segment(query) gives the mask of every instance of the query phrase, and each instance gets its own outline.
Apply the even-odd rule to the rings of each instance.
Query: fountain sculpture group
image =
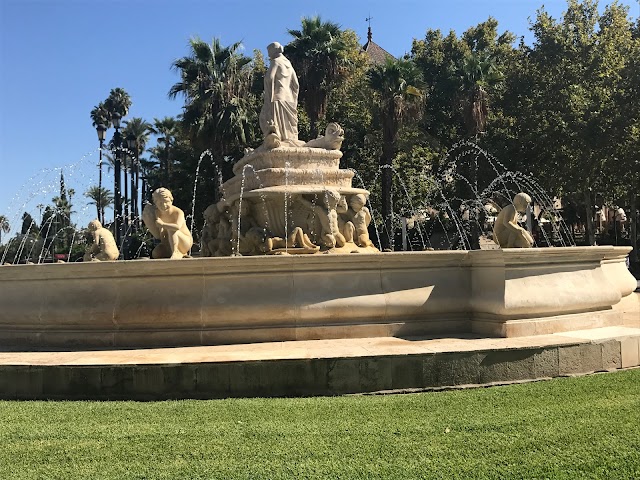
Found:
[[[521,193],[499,214],[493,231],[499,250],[379,253],[368,236],[371,214],[367,207],[368,191],[352,187],[353,171],[340,169],[342,127],[330,122],[324,136],[305,143],[298,139],[297,116],[298,80],[279,43],[268,46],[270,65],[265,76],[265,96],[259,122],[265,138],[261,146],[247,153],[233,168],[235,176],[222,185],[222,199],[205,210],[206,225],[202,235],[201,256],[228,258],[186,258],[193,242],[182,211],[173,205],[171,193],[162,187],[153,193],[154,204],[145,207],[142,219],[159,244],[151,253],[155,261],[111,261],[58,265],[25,265],[0,269],[0,347],[99,347],[220,344],[309,339],[475,332],[495,336],[523,336],[622,324],[621,306],[637,285],[624,263],[629,247],[513,248],[533,246],[531,236],[516,223],[516,211],[524,211],[531,198]],[[118,257],[113,238],[98,222],[91,222],[94,241],[86,260],[112,260]],[[360,255],[323,255],[319,253],[356,253]]]
[[[366,190],[353,188],[351,184],[354,172],[339,168],[344,130],[337,124],[329,123],[324,135],[305,143],[298,139],[297,101],[299,88],[296,74],[290,62],[283,54],[282,46],[275,41],[267,47],[270,59],[270,65],[265,75],[265,89],[264,102],[260,115],[260,126],[264,136],[263,144],[255,150],[247,149],[246,155],[233,168],[235,176],[222,185],[223,199],[206,209],[202,249],[204,256],[272,254],[305,254],[323,252],[341,253],[362,252],[378,252],[369,238],[368,227],[371,221],[371,215],[366,205],[369,194]]]

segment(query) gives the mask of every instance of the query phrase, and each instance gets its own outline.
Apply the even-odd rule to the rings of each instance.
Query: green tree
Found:
[[[392,216],[393,212],[392,189],[392,163],[397,151],[398,134],[403,122],[408,117],[417,116],[420,112],[420,102],[423,93],[418,89],[422,84],[421,76],[414,63],[408,60],[398,59],[391,59],[382,64],[372,67],[367,74],[368,84],[375,96],[382,130],[383,145],[380,160],[382,184],[381,192],[382,198],[382,215],[386,231],[382,238],[383,248],[390,248],[393,233]]]
[[[489,89],[493,88],[503,80],[503,76],[492,56],[469,52],[463,59],[461,66],[462,81],[460,105],[465,124],[469,134],[477,139],[478,135],[485,131],[489,114],[489,102],[490,98]]]
[[[126,116],[132,103],[129,94],[123,89],[118,87],[111,90],[108,97],[104,102],[104,108],[108,113],[109,126],[111,125],[113,114],[117,113],[122,117]]]
[[[173,68],[180,74],[180,81],[170,88],[169,97],[174,98],[180,95],[184,98],[183,113],[170,146],[167,167],[172,171],[167,175],[175,201],[185,206],[185,212],[193,211],[195,216],[187,215],[187,222],[202,222],[202,210],[220,198],[219,181],[215,181],[212,186],[203,184],[204,179],[227,178],[232,175],[233,160],[240,158],[245,145],[254,141],[257,123],[256,102],[252,92],[252,60],[240,53],[240,42],[225,47],[215,37],[210,45],[196,37],[189,42],[190,54],[173,62]],[[149,179],[149,190],[159,187],[163,176],[160,171],[153,171]],[[162,162],[165,145],[161,142],[152,151],[152,156]],[[193,231],[196,235],[200,228],[194,226]]]
[[[94,107],[90,113],[90,116],[92,121],[92,125],[95,129],[99,125],[103,125],[108,128],[111,126],[111,122],[110,113],[107,108],[105,102],[101,102],[95,107]]]
[[[112,206],[114,199],[112,192],[104,187],[100,188],[97,186],[93,186],[88,189],[84,196],[92,200],[88,203],[96,206],[97,218],[104,224],[105,213],[105,208]]]
[[[134,135],[139,151],[143,151],[146,149],[146,145],[149,140],[150,133],[153,133],[153,126],[142,118],[140,117],[132,117],[132,118],[124,122],[123,135],[125,138],[130,135]]]
[[[22,221],[21,234],[23,235],[30,234],[36,237],[39,232],[37,225],[30,214],[28,212],[24,212],[22,216]]]
[[[131,214],[133,218],[139,216],[138,207],[138,202],[140,191],[140,157],[146,150],[146,146],[149,139],[149,135],[153,132],[153,126],[142,118],[138,117],[134,117],[124,122],[125,126],[123,130],[123,136],[127,142],[127,147],[130,138],[134,139],[135,143],[134,151],[129,150],[124,162],[125,198],[126,200],[127,186],[127,170],[130,175],[130,194]]]
[[[92,109],[90,113],[90,117],[94,128],[101,124],[108,128],[112,126],[113,113],[117,113],[122,117],[126,116],[131,105],[131,99],[128,93],[123,88],[113,88],[110,92],[107,98]]]
[[[478,143],[479,135],[485,132],[489,116],[490,89],[492,89],[504,79],[493,58],[489,55],[471,51],[465,55],[459,67],[461,79],[459,91],[459,105],[468,134]],[[478,162],[467,158],[465,164],[459,166],[465,173],[465,177],[469,180],[469,184],[462,187],[468,191],[463,193],[464,197],[474,200],[478,197]],[[475,250],[480,249],[479,212],[477,205],[472,205],[469,212],[470,234],[470,247]]]
[[[371,93],[367,83],[367,71],[370,66],[368,58],[363,51],[357,36],[352,30],[343,30],[342,39],[348,47],[347,54],[347,60],[350,66],[349,75],[344,77],[343,81],[337,82],[331,91],[325,117],[328,120],[338,122],[345,130],[345,139],[342,146],[343,156],[341,162],[341,168],[350,168],[356,170],[359,176],[355,181],[359,187],[364,187],[359,183],[360,177],[365,183],[364,189],[374,180],[381,148],[379,136],[374,133],[374,112],[372,108]]]
[[[74,230],[71,219],[73,205],[71,204],[71,200],[75,192],[73,189],[67,189],[65,185],[64,176],[61,171],[60,182],[60,194],[52,199],[54,206],[52,224],[54,228],[52,233],[54,240],[59,231],[61,234],[62,244],[62,248],[66,249],[71,246]]]
[[[303,17],[300,30],[287,30],[293,39],[285,48],[285,53],[292,63],[299,78],[300,84],[300,92],[299,96],[310,122],[310,136],[315,139],[318,135],[318,123],[325,115],[328,99],[332,89],[347,75],[349,64],[348,60],[349,46],[339,25],[330,21],[324,22],[319,15],[312,17]]]
[[[622,19],[620,15],[612,15],[607,9],[600,21],[601,25],[611,23],[617,28],[606,30],[618,35],[622,32],[630,31],[631,37],[630,42],[623,42],[627,48],[622,48],[614,43],[610,48],[618,48],[617,54],[625,59],[625,65],[621,72],[618,87],[615,91],[615,104],[618,108],[611,134],[611,142],[616,150],[612,155],[615,160],[609,163],[612,170],[609,174],[618,184],[619,198],[626,198],[629,209],[628,216],[630,223],[630,238],[633,249],[630,255],[631,261],[636,271],[640,271],[638,263],[638,238],[637,217],[635,213],[640,205],[640,147],[640,104],[638,100],[640,96],[640,17],[637,18],[635,24]]]
[[[217,158],[222,158],[227,147],[233,142],[246,143],[247,132],[250,128],[246,98],[251,85],[251,69],[247,67],[252,59],[239,53],[241,44],[237,42],[225,48],[216,37],[210,45],[197,38],[189,40],[190,54],[175,61],[172,66],[180,74],[180,81],[172,86],[168,94],[171,99],[181,95],[185,98],[183,122],[196,145],[204,148],[209,148]]]
[[[616,118],[620,116],[621,106],[617,101],[623,85],[625,68],[630,60],[632,37],[627,8],[616,3],[609,5],[601,16],[595,0],[569,0],[567,10],[560,20],[555,20],[543,9],[539,10],[532,26],[535,42],[523,61],[521,90],[516,96],[519,100],[519,132],[531,158],[531,165],[544,176],[546,185],[557,195],[579,194],[583,201],[589,243],[594,245],[593,206],[597,194],[612,202],[618,194],[616,190],[617,182],[611,173],[618,169],[611,165],[620,149],[615,144]]]
[[[169,179],[172,175],[173,167],[171,154],[172,147],[175,142],[178,131],[178,119],[167,116],[161,119],[154,118],[154,122],[149,130],[152,134],[157,135],[157,145],[149,149],[152,159],[156,159],[158,163],[163,176],[163,183],[170,189]]]

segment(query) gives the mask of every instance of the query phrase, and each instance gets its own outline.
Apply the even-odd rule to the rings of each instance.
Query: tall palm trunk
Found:
[[[140,165],[139,160],[136,169],[135,181],[136,199],[136,216],[138,219],[139,225],[141,221],[140,218],[141,208],[143,208],[143,198],[141,197],[140,182]]]
[[[103,144],[101,139],[100,142],[100,152],[99,157],[100,155],[99,164],[99,182],[98,186],[99,192],[98,200],[96,203],[97,213],[97,217],[100,222],[104,225],[104,215],[101,211],[105,207],[102,204],[102,148]]]
[[[126,165],[123,169],[124,181],[124,218],[123,223],[124,227],[124,231],[126,231],[129,218],[129,213],[128,190],[128,183],[127,170]]]
[[[131,207],[131,220],[132,228],[136,226],[134,220],[137,216],[137,201],[136,178],[135,172],[137,167],[136,163],[134,159],[132,159],[131,162],[130,183],[131,187],[130,201]]]

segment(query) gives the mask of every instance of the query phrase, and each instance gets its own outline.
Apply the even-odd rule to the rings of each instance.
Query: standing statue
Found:
[[[517,224],[517,213],[525,213],[528,205],[532,202],[530,196],[524,193],[518,193],[514,198],[512,203],[501,210],[496,219],[493,230],[494,242],[503,248],[528,248],[532,247],[534,242],[529,232]]]
[[[187,255],[193,243],[193,238],[186,224],[184,213],[180,208],[173,206],[173,197],[171,193],[168,189],[161,187],[154,191],[152,195],[154,205],[147,205],[143,211],[142,218],[145,224],[154,237],[162,242],[155,247],[152,253],[152,258],[163,258],[180,259]]]
[[[298,140],[298,125],[297,108],[299,85],[295,70],[288,59],[283,54],[283,46],[276,41],[267,46],[270,64],[265,74],[264,83],[264,103],[260,113],[259,120],[261,129],[268,141],[267,147],[272,148],[279,145],[292,146],[299,146],[305,143]]]
[[[107,229],[103,227],[99,220],[95,219],[89,223],[88,228],[93,237],[93,241],[92,246],[88,247],[83,259],[84,262],[93,261],[104,261],[117,260],[119,253],[116,242],[112,233]]]

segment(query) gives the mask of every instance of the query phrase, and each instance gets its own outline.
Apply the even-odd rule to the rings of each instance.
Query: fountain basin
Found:
[[[564,248],[413,252],[376,254],[246,257],[5,266],[0,269],[0,344],[3,348],[48,347],[110,347],[206,345],[314,339],[425,335],[446,333],[473,332],[502,337],[543,334],[623,324],[622,314],[613,307],[635,289],[635,280],[623,265],[629,247],[570,247]]]
[[[303,191],[309,193],[330,188],[336,190],[350,190],[354,173],[349,170],[322,171],[305,169],[297,169],[273,168],[249,172],[244,179],[235,176],[223,185],[224,197],[229,203],[240,197],[241,194],[245,195],[252,192],[260,192],[268,188],[280,190],[289,193],[296,191]]]
[[[271,149],[259,148],[247,154],[233,166],[233,173],[241,177],[246,165],[250,165],[256,170],[260,170],[272,168],[304,168],[312,170],[338,170],[340,160],[343,154],[340,150],[329,150],[321,148],[305,147],[290,147],[288,146]]]

